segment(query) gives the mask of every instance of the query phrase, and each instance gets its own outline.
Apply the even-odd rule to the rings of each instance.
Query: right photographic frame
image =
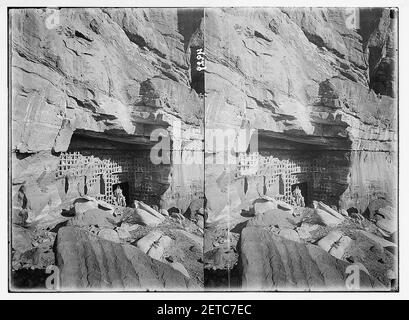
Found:
[[[397,77],[398,43],[397,31],[398,9],[393,8],[205,8],[204,40],[206,57],[205,87],[205,188],[207,217],[204,236],[205,286],[207,290],[295,291],[398,291],[398,127],[397,123],[398,87]]]

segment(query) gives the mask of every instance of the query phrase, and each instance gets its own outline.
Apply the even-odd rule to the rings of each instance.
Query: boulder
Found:
[[[226,246],[222,246],[213,249],[204,253],[204,260],[206,268],[215,270],[219,269],[230,270],[233,266],[237,264],[238,260],[238,254],[230,247]]]
[[[115,230],[111,229],[103,229],[98,232],[98,236],[106,240],[111,241],[116,243],[120,243],[120,238],[118,234]]]
[[[389,205],[390,207],[390,201],[384,199],[378,198],[380,199],[375,199],[369,202],[371,203],[368,204],[369,218],[372,219],[373,219],[376,213],[377,213],[379,209],[388,207]]]
[[[182,273],[185,277],[189,279],[190,277],[189,273],[188,272],[184,266],[179,262],[175,261],[175,262],[170,263],[170,266],[174,269]]]
[[[121,226],[121,227],[116,228],[116,232],[117,232],[119,237],[121,240],[125,240],[131,238],[132,236],[129,232],[129,228],[125,228]]]
[[[152,231],[142,238],[137,242],[137,247],[147,254],[152,258],[158,260],[162,260],[163,255],[165,251],[172,243],[172,239],[167,236],[163,235],[160,231]]]
[[[127,230],[129,232],[131,232],[139,229],[140,227],[140,225],[134,224],[135,225],[130,225]]]
[[[77,214],[67,222],[67,226],[86,226],[95,225],[101,228],[104,227],[112,228],[115,221],[111,214],[107,211],[96,208],[90,209],[84,212]]]
[[[169,265],[150,258],[139,249],[131,245],[117,243],[105,240],[79,228],[71,227],[61,227],[58,232],[56,249],[57,265],[60,269],[61,289],[66,290],[93,290],[97,289],[114,290],[185,290],[190,287],[188,279],[180,272],[175,270]]]
[[[75,212],[77,215],[82,214],[87,211],[90,210],[94,209],[98,209],[98,202],[95,200],[90,200],[83,198],[78,198],[74,203]]]
[[[335,217],[341,220],[341,221],[344,220],[344,216],[340,213],[329,206],[320,201],[321,202],[317,202],[315,208],[323,210]],[[314,204],[315,206],[315,201]]]
[[[334,230],[327,235],[318,241],[317,245],[338,259],[342,259],[346,251],[352,244],[353,240],[349,237],[345,235],[340,231]]]
[[[136,209],[135,210],[135,217],[137,218],[137,222],[141,224],[154,227],[155,226],[156,226],[162,222],[164,217],[162,216],[161,220],[144,209],[138,208]]]
[[[255,215],[261,214],[269,210],[276,209],[277,209],[277,203],[274,201],[262,199],[258,199],[254,201],[254,209]]]
[[[326,211],[317,208],[317,209],[314,210],[315,214],[318,215],[322,223],[328,226],[333,226],[337,225],[343,221],[343,218],[342,220],[334,216]]]
[[[161,221],[164,220],[164,216],[157,211],[153,209],[152,208],[141,201],[140,201],[134,200],[135,208],[139,208],[146,211],[147,212],[155,217]]]
[[[340,240],[343,235],[343,234],[341,231],[337,230],[333,230],[324,237],[318,241],[317,245],[323,249],[327,252],[329,252],[335,243]]]
[[[12,228],[12,249],[19,253],[22,253],[32,248],[32,240],[34,236],[33,232],[29,230],[19,226],[13,225]]]
[[[307,239],[312,237],[313,236],[312,234],[319,226],[315,224],[310,224],[305,222],[301,224],[301,226],[296,229],[298,234],[301,239]]]
[[[196,245],[198,247],[202,249],[203,249],[204,241],[204,237],[201,237],[186,231],[181,229],[176,229],[175,232],[182,234],[186,237],[193,241]]]
[[[259,226],[264,227],[275,226],[281,229],[286,228],[291,229],[295,227],[294,220],[293,222],[292,217],[289,213],[289,211],[285,211],[280,209],[273,209],[267,211],[252,218],[248,221],[247,226]]]
[[[347,290],[346,285],[347,274],[346,269],[350,264],[344,261],[337,259],[319,247],[311,244],[304,244],[282,238],[262,228],[246,227],[242,232],[240,245],[242,272],[242,289],[247,290],[264,290],[273,291],[277,290],[322,291],[342,291]],[[360,290],[388,290],[381,283],[361,270],[360,275]]]
[[[378,209],[378,213],[383,216],[384,220],[385,219],[393,220],[396,219],[396,209],[390,206],[388,206]]]
[[[153,244],[147,253],[151,258],[158,260],[163,260],[163,256],[165,252],[165,251],[172,243],[173,242],[171,238],[167,236],[163,235],[164,236],[161,236],[159,240]]]
[[[397,221],[395,220],[387,219],[383,219],[383,218],[376,221],[376,225],[380,228],[389,233],[393,233],[397,231]]]
[[[191,220],[195,221],[196,219],[197,221],[197,216],[198,214],[202,214],[203,216],[204,205],[205,207],[205,202],[203,198],[196,198],[198,199],[193,199],[189,205],[189,206],[184,215],[185,216]]]
[[[122,222],[120,227],[128,232],[131,232],[136,230],[140,228],[141,226],[137,224],[129,224],[125,222]]]
[[[35,247],[22,253],[18,260],[20,264],[22,264],[25,268],[29,267],[33,268],[44,269],[51,265],[55,265],[55,255],[52,249],[49,247],[40,246],[42,247]]]
[[[276,200],[277,208],[287,211],[290,211],[290,213],[293,213],[294,209],[294,207],[292,205],[288,204],[285,202],[281,200]]]
[[[170,215],[170,217],[174,218],[178,220],[182,221],[186,219],[180,212],[171,212]]]
[[[42,187],[37,184],[31,186],[26,188],[24,195],[26,197],[27,205],[26,209],[33,212],[33,216],[40,216],[47,215],[51,211],[58,208],[61,204],[61,199],[56,185],[51,184],[46,187]]]
[[[292,229],[283,229],[278,232],[278,235],[286,239],[294,241],[299,242],[301,241],[300,237],[296,231]]]
[[[348,217],[349,216],[348,212],[344,209],[340,209],[340,211],[339,211],[344,217]]]
[[[33,218],[29,219],[29,210],[16,207],[14,207],[12,208],[11,221],[12,223],[18,225],[24,226],[28,223],[30,223],[34,220],[32,219]]]
[[[392,280],[397,279],[397,276],[395,271],[390,269],[387,271],[387,275],[388,279]]]
[[[115,209],[112,205],[102,200],[97,200],[98,208],[106,211],[113,215],[114,215]]]
[[[353,240],[349,237],[345,235],[343,235],[332,247],[329,252],[331,255],[339,259],[343,259],[345,253],[349,247],[353,244]]]
[[[161,237],[162,237],[163,233],[159,231],[151,231],[137,242],[137,246],[142,252],[147,253],[155,242],[156,244]]]
[[[382,247],[386,248],[389,247],[396,247],[398,246],[394,243],[380,237],[374,234],[364,230],[360,230],[358,231],[374,242]]]

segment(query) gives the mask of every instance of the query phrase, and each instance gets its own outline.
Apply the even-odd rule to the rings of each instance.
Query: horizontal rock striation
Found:
[[[354,207],[364,211],[370,200],[380,197],[396,200],[396,185],[397,113],[395,64],[397,52],[396,45],[392,35],[396,33],[396,11],[387,9],[354,11],[320,8],[226,8],[205,10],[206,26],[205,39],[207,54],[206,87],[206,128],[243,129],[256,129],[258,134],[258,149],[264,156],[293,161],[313,159],[327,169],[314,178],[305,179],[320,187],[311,186],[315,199],[346,208]],[[225,151],[221,149],[207,150],[208,164],[206,168],[206,192],[209,196],[209,208],[217,214],[227,203],[223,189],[215,182],[225,175],[226,166],[215,164],[214,158]],[[254,192],[254,184],[260,185],[256,190],[267,190],[269,186],[256,175],[249,173],[245,179],[230,178],[232,199],[238,198],[235,193],[247,183]],[[352,13],[362,18],[357,31],[347,26]],[[228,170],[236,177],[237,166],[233,165]],[[288,196],[283,193],[270,194],[270,196]],[[274,178],[273,174],[264,175],[267,180]],[[231,200],[230,206],[235,205],[235,200]],[[372,17],[374,22],[368,25]]]
[[[46,193],[47,188],[59,187],[60,199],[65,197],[59,181],[55,179],[60,152],[70,151],[73,136],[79,136],[81,141],[87,138],[96,138],[100,141],[126,144],[127,148],[150,149],[157,141],[151,141],[151,133],[157,128],[169,133],[173,142],[173,152],[182,154],[197,145],[199,151],[203,138],[200,129],[202,123],[203,101],[191,87],[191,69],[190,56],[191,46],[203,46],[200,11],[194,21],[182,17],[190,13],[175,9],[138,9],[132,8],[116,9],[84,8],[80,9],[66,8],[53,11],[38,9],[14,9],[10,10],[11,36],[11,91],[13,171],[14,195],[23,184],[32,190],[38,189],[39,180],[43,180],[40,189]],[[168,193],[163,196],[168,207],[178,205],[187,208],[191,199],[182,197],[191,191],[191,185],[194,190],[201,189],[202,167],[183,167],[176,167],[164,191],[172,184]],[[181,134],[195,130],[196,134],[179,137],[172,132],[174,127],[180,128]],[[90,141],[88,145],[98,149],[98,143]],[[179,195],[173,189],[180,189]]]

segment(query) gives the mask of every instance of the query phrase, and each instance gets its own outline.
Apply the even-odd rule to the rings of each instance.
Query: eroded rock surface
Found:
[[[112,242],[98,237],[76,227],[64,227],[59,230],[57,238],[57,265],[60,269],[61,285],[63,289],[114,289],[118,290],[131,289],[142,290],[185,289],[189,288],[189,283],[183,274],[175,270],[170,266],[149,257],[136,247]]]
[[[195,13],[195,19],[185,19],[187,12],[175,9],[143,9],[129,8],[117,9],[83,8],[79,9],[69,8],[52,11],[37,9],[14,9],[10,11],[11,35],[12,102],[13,197],[17,200],[17,192],[23,185],[28,202],[27,207],[30,216],[38,216],[46,206],[55,207],[61,202],[87,194],[95,196],[99,190],[92,190],[92,168],[85,168],[85,172],[77,176],[72,172],[60,174],[61,154],[74,148],[96,150],[118,148],[119,143],[126,144],[126,148],[144,148],[148,151],[157,142],[150,139],[152,131],[159,129],[172,135],[174,153],[183,156],[200,147],[203,136],[200,130],[203,112],[203,100],[191,86],[190,47],[203,47],[201,20],[203,15]],[[203,195],[201,184],[204,168],[199,165],[163,166],[160,171],[150,172],[153,182],[147,193],[153,194],[156,205],[161,201],[164,209],[176,206],[186,210],[191,200]],[[143,176],[136,179],[135,184],[147,184]],[[150,171],[150,165],[145,164],[143,170]],[[174,127],[181,133],[174,133]],[[181,137],[188,130],[188,135]]]
[[[317,8],[212,8],[197,12],[173,9],[125,8],[62,8],[53,13],[40,9],[10,9],[11,36],[12,140],[12,180],[13,224],[13,270],[40,268],[53,263],[54,238],[58,231],[57,262],[62,269],[63,287],[70,288],[166,289],[202,287],[204,264],[212,276],[223,278],[223,285],[230,286],[232,275],[236,286],[257,289],[345,289],[345,267],[352,262],[362,262],[372,277],[362,274],[365,288],[379,288],[372,275],[387,285],[387,269],[394,269],[396,231],[396,144],[397,140],[396,111],[396,11],[392,9],[362,9],[359,33],[346,26],[346,10]],[[217,145],[211,151],[205,140],[206,164],[152,164],[149,154],[156,141],[149,139],[156,128],[170,134],[172,156],[203,156],[203,128],[233,129],[232,141],[237,141],[239,129],[257,129],[258,153],[246,153],[247,145],[239,153]],[[193,83],[191,56],[196,48],[204,48],[206,57],[205,92],[199,94]],[[135,200],[144,201],[139,208],[117,208],[113,199],[113,184],[129,182],[128,206]],[[295,207],[292,195],[294,185],[302,186],[307,207],[313,200],[325,202],[315,210]],[[156,248],[152,242],[145,254],[136,247],[146,236],[156,232],[171,245]],[[233,165],[217,165],[212,161],[225,152],[237,160]],[[322,250],[318,244],[333,231],[341,235]],[[110,202],[72,201],[92,195]],[[368,210],[370,222],[360,215]],[[51,14],[58,14],[58,19],[51,23]],[[40,235],[40,227],[51,229]]]
[[[233,216],[241,210],[239,206],[264,194],[290,202],[291,184],[309,182],[309,201],[316,200],[347,209],[353,207],[363,212],[371,200],[383,197],[396,203],[396,100],[393,91],[395,75],[384,71],[393,67],[396,56],[396,45],[392,34],[396,34],[396,11],[388,9],[364,10],[352,14],[361,14],[363,21],[358,33],[346,25],[350,11],[330,8],[218,8],[206,10],[206,23],[205,42],[207,51],[206,98],[206,128],[222,128],[236,130],[236,139],[239,129],[257,129],[259,156],[237,157],[237,164],[229,167],[212,163],[206,166],[206,193],[212,220],[217,220],[219,215],[225,216],[223,209],[228,205]],[[208,153],[209,162],[225,152],[221,147]]]
[[[346,290],[346,280],[348,276],[346,269],[349,264],[341,260],[335,258],[317,246],[307,244],[306,245],[277,236],[267,230],[254,227],[248,227],[243,230],[241,242],[242,284],[243,288],[251,289],[272,290]],[[371,290],[377,289],[380,290],[385,289],[380,282],[366,274],[363,270],[360,275],[362,289]]]

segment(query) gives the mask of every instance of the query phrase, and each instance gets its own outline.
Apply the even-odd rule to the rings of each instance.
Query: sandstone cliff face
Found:
[[[321,9],[206,9],[203,18],[188,19],[193,13],[169,9],[95,9],[62,9],[52,13],[41,10],[11,10],[12,153],[14,196],[22,185],[37,199],[38,211],[53,198],[64,200],[64,184],[55,179],[60,153],[69,150],[72,137],[95,138],[149,150],[154,143],[148,138],[154,129],[163,128],[172,134],[176,123],[180,120],[182,133],[196,128],[197,132],[181,139],[173,136],[173,152],[202,151],[203,135],[201,129],[257,129],[261,156],[304,161],[304,154],[327,169],[314,170],[315,195],[328,202],[347,208],[352,206],[364,210],[371,199],[378,197],[392,198],[395,193],[396,106],[395,45],[396,12],[388,9],[362,10],[359,31],[347,28],[345,22],[351,14],[343,10]],[[225,150],[206,153],[206,192],[211,215],[217,215],[228,204],[231,209],[269,188],[264,180],[250,175],[237,178],[237,166],[211,165],[212,160]],[[203,165],[172,165],[170,169],[160,169],[163,197],[169,208],[174,205],[186,209],[190,199],[183,196],[202,189]],[[206,99],[201,98],[191,86],[191,47],[205,47],[206,57]],[[290,150],[290,156],[283,154],[281,150]],[[299,150],[295,157],[291,150]]]
[[[28,228],[13,227],[14,268],[36,265],[40,269],[55,262],[62,270],[62,284],[65,288],[178,289],[185,290],[203,282],[202,266],[207,265],[208,283],[217,281],[231,271],[244,288],[269,290],[342,288],[346,277],[344,270],[351,261],[361,261],[389,287],[386,271],[393,268],[392,257],[373,243],[396,238],[397,152],[396,11],[387,9],[358,9],[354,11],[318,8],[213,8],[202,10],[116,8],[66,9],[51,11],[37,9],[11,9],[10,16],[12,222]],[[321,207],[342,217],[335,224],[345,239],[354,239],[353,252],[343,255],[318,248],[317,241],[327,235],[333,227],[325,211],[310,208],[322,200]],[[153,253],[135,248],[140,240],[159,229],[169,238],[169,257],[162,246]],[[149,155],[156,150],[158,139],[163,147],[160,157],[171,156],[170,163],[153,163]],[[292,194],[297,185],[308,208],[292,203]],[[205,71],[197,73],[198,49],[203,49],[206,60]],[[120,203],[113,200],[114,190],[119,185],[125,191]],[[34,235],[39,229],[45,232],[35,238],[47,243],[42,247],[34,248]],[[369,229],[370,242],[350,233]],[[378,288],[373,278],[364,276],[366,288]],[[361,215],[367,208],[373,221],[366,221]],[[132,205],[133,200],[138,200],[136,209],[126,208]],[[325,204],[338,207],[338,212]]]
[[[394,67],[393,63],[396,58],[396,47],[390,33],[396,26],[396,12],[386,9],[377,11],[375,23],[369,27],[367,21],[376,13],[366,11],[361,14],[363,21],[361,28],[358,32],[346,27],[348,12],[343,10],[321,9],[261,9],[208,9],[205,16],[206,26],[205,39],[207,58],[206,87],[206,128],[220,127],[233,129],[250,128],[258,130],[258,147],[264,154],[261,161],[270,156],[299,163],[299,159],[310,157],[325,169],[312,170],[312,174],[299,182],[314,178],[314,183],[324,189],[326,197],[321,197],[319,190],[315,194],[322,200],[345,208],[354,207],[364,210],[371,199],[379,197],[393,198],[396,193],[396,102],[394,91],[396,87],[393,76],[382,77],[383,70]],[[210,164],[206,166],[206,192],[209,202],[209,208],[215,212],[215,221],[226,206],[239,213],[244,203],[269,190],[263,174],[250,174],[237,177],[237,166]],[[209,162],[224,150],[211,150],[207,155]],[[286,156],[282,156],[282,150],[301,150],[300,156],[295,151]]]
[[[16,191],[23,185],[34,192],[38,198],[50,193],[49,189],[58,188],[59,197],[64,200],[64,193],[55,177],[60,153],[69,150],[72,136],[77,135],[83,138],[94,137],[116,143],[126,143],[129,147],[136,146],[149,149],[155,142],[150,140],[151,131],[161,127],[173,136],[173,123],[179,122],[182,132],[196,128],[197,134],[174,145],[174,152],[180,152],[184,149],[195,149],[188,144],[203,140],[200,132],[203,110],[203,101],[190,86],[190,42],[202,45],[197,32],[184,32],[186,39],[180,32],[193,27],[183,24],[178,17],[181,13],[174,9],[96,9],[62,9],[53,13],[38,9],[17,9],[11,11],[11,57],[12,119],[13,183]],[[171,189],[177,189],[179,193],[190,193],[191,184],[201,188],[202,168],[185,166],[182,173],[176,166],[171,178],[164,177]],[[178,205],[187,207],[190,199],[185,199]],[[200,18],[194,29],[200,29]],[[90,149],[95,144],[89,143]]]

